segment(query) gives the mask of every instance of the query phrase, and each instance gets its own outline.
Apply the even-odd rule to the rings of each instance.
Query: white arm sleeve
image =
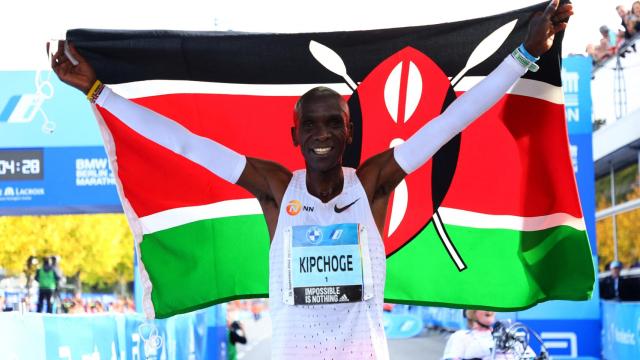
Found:
[[[494,105],[519,78],[526,73],[527,69],[518,63],[510,54],[501,64],[484,79],[457,99],[440,115],[425,125],[420,129],[405,142],[394,148],[394,158],[401,168],[408,174],[414,171],[426,162],[444,145],[464,129],[474,120],[479,117],[487,110]]]
[[[236,183],[243,172],[246,162],[246,157],[208,138],[197,135],[178,123],[164,116],[120,96],[106,86],[95,103],[107,110],[134,131],[146,138],[204,167],[213,173],[231,183]]]

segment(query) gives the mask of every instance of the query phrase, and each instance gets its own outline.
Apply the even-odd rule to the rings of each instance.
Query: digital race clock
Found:
[[[5,180],[39,180],[43,179],[43,149],[31,149],[27,150],[23,149],[0,149],[0,181]]]

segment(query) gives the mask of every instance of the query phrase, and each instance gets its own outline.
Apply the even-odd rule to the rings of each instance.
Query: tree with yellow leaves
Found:
[[[619,262],[620,261],[627,266],[640,259],[640,208],[635,210],[615,215]],[[596,235],[597,239],[598,255],[600,259],[600,270],[604,271],[604,266],[614,259],[613,221],[613,217],[607,217],[596,222]],[[640,198],[640,187],[636,186],[625,198],[625,201]],[[597,202],[599,209],[608,207],[606,198],[600,197]]]
[[[55,255],[60,257],[59,265],[64,275],[91,286],[122,284],[133,279],[133,240],[125,218],[122,214],[99,214],[94,215],[29,216],[9,217],[0,217],[0,266],[10,275],[17,275],[24,271],[27,259],[31,256],[41,257]]]

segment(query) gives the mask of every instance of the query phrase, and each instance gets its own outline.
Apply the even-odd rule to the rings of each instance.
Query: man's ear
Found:
[[[348,125],[348,131],[347,144],[351,144],[353,140],[353,130],[354,126],[352,122],[349,122]]]
[[[299,143],[297,137],[297,128],[294,126],[292,126],[291,129],[291,135],[293,144],[295,147],[299,146]]]

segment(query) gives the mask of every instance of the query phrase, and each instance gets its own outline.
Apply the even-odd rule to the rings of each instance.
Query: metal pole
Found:
[[[614,254],[614,261],[618,261],[619,257],[618,256],[618,247],[617,234],[616,217],[615,212],[612,216],[613,230]],[[614,207],[616,202],[615,199],[615,174],[612,162],[610,165],[610,177],[611,199],[611,206]]]
[[[627,111],[626,86],[624,76],[623,68],[621,64],[620,57],[618,54],[616,57],[616,65],[614,69],[614,100],[616,121],[626,115]]]

